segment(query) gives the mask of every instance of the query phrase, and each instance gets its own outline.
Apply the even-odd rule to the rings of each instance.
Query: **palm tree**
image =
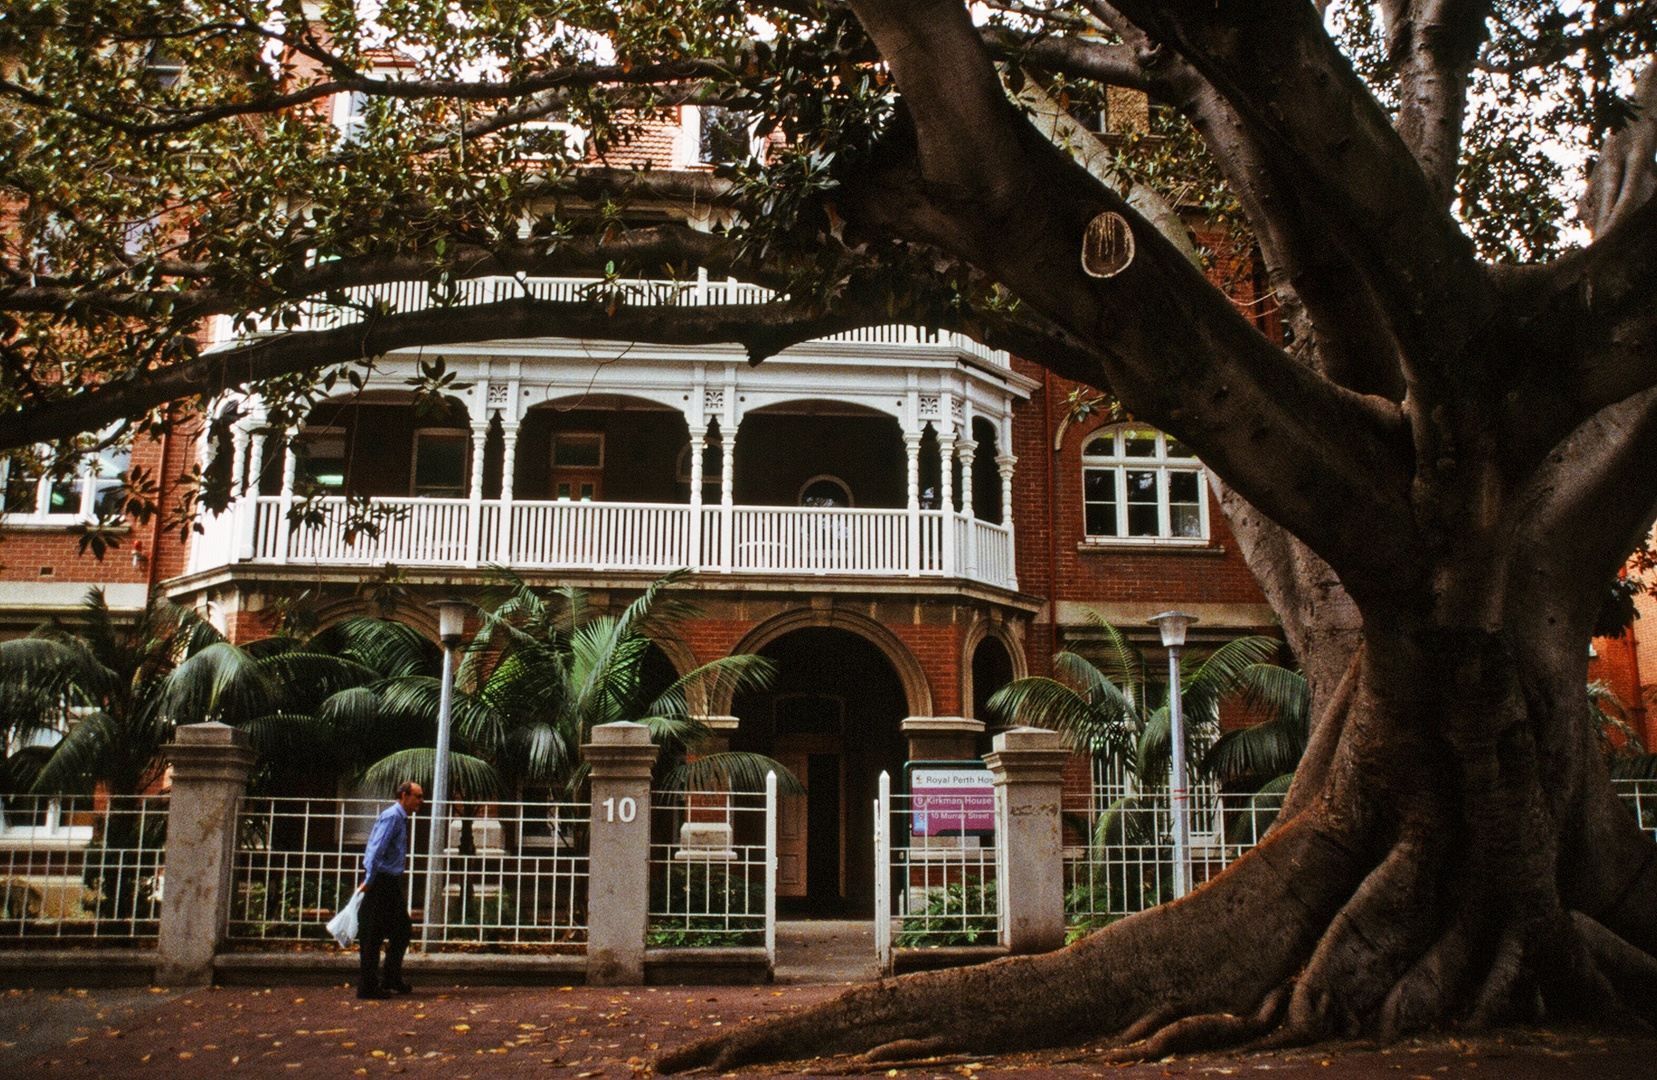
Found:
[[[270,711],[277,687],[249,654],[225,641],[218,631],[196,613],[156,598],[133,621],[124,624],[109,609],[101,589],[89,590],[79,622],[72,626],[55,620],[24,638],[0,643],[0,691],[10,727],[28,732],[37,743],[61,733],[53,748],[33,752],[31,790],[56,794],[84,793],[101,784],[113,795],[138,795],[159,780],[165,765],[162,752],[178,723],[231,719]]]
[[[1063,651],[1053,656],[1053,677],[1034,676],[1012,681],[989,700],[990,709],[1009,721],[1059,730],[1078,752],[1125,767],[1142,788],[1164,784],[1171,752],[1170,723],[1165,687],[1150,680],[1144,653],[1097,612],[1091,613],[1105,640],[1101,665],[1073,652]],[[1282,643],[1266,636],[1248,636],[1226,643],[1204,658],[1181,657],[1180,684],[1187,737],[1187,753],[1202,775],[1229,781],[1251,778],[1268,779],[1293,771],[1306,744],[1307,691],[1303,676],[1274,664]],[[1260,721],[1218,737],[1220,708],[1226,701],[1235,701]]]
[[[1270,826],[1307,741],[1308,692],[1303,676],[1272,663],[1282,644],[1268,637],[1249,636],[1226,643],[1205,658],[1181,657],[1180,678],[1189,760],[1196,762],[1199,774],[1238,790],[1257,790],[1243,814],[1228,814],[1227,832],[1248,843]],[[990,698],[989,707],[1006,720],[1059,730],[1077,751],[1121,768],[1139,789],[1162,787],[1168,780],[1172,738],[1166,688],[1150,681],[1144,654],[1102,616],[1091,613],[1105,640],[1101,665],[1068,650],[1053,656],[1054,676],[1017,679]],[[1101,812],[1075,824],[1088,841],[1089,854],[1066,899],[1083,933],[1110,922],[1114,912],[1138,910],[1170,899],[1171,854],[1165,846],[1166,806],[1134,794],[1130,787]],[[1218,736],[1220,708],[1229,701],[1241,705],[1256,723]]]
[[[647,659],[656,641],[674,637],[695,608],[670,591],[684,576],[673,573],[655,581],[619,615],[593,609],[581,589],[540,591],[502,570],[502,584],[479,610],[483,628],[462,658],[456,678],[450,775],[455,797],[466,800],[528,789],[571,798],[584,785],[586,773],[579,750],[596,726],[617,721],[644,722],[661,751],[658,784],[670,788],[762,789],[766,772],[776,770],[784,792],[798,792],[798,784],[781,764],[757,754],[723,753],[686,761],[686,754],[712,733],[692,712],[695,704],[767,684],[774,671],[769,661],[753,656],[728,657],[706,664],[662,687],[649,685]],[[329,713],[340,723],[362,729],[383,725],[388,717],[436,718],[440,687],[435,671],[403,674],[330,702]],[[372,788],[387,788],[406,778],[428,783],[436,757],[430,740],[389,753],[369,767],[364,777]]]

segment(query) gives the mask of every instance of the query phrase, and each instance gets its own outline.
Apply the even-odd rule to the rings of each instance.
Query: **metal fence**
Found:
[[[891,968],[893,949],[964,945],[995,945],[1002,937],[1002,914],[996,891],[1003,851],[991,820],[986,822],[983,808],[962,797],[892,794],[889,774],[881,773],[875,809],[875,938],[877,954],[883,968]]]
[[[769,961],[775,957],[778,778],[772,772],[763,795],[712,791],[653,792],[649,864],[648,945],[652,947],[764,947]]]
[[[1611,784],[1634,815],[1641,828],[1657,840],[1657,779],[1614,779]]]
[[[1066,923],[1074,932],[1092,929],[1174,898],[1173,881],[1172,814],[1166,789],[1139,793],[1118,772],[1096,769],[1094,787],[1086,806],[1066,806],[1067,847],[1065,857]],[[1283,798],[1281,794],[1220,793],[1214,785],[1198,782],[1191,791],[1191,880],[1194,887],[1207,882],[1260,841],[1274,823]],[[1612,780],[1612,785],[1644,830],[1657,839],[1657,780]]]
[[[445,851],[439,862],[436,911],[415,930],[426,951],[518,949],[540,952],[579,951],[586,941],[589,813],[587,804],[531,801],[460,807],[448,817]],[[229,932],[233,939],[327,941],[326,922],[349,898],[362,879],[361,860],[365,841],[383,802],[289,798],[246,799],[238,823]],[[420,904],[426,884],[429,821],[416,817],[407,877],[411,903]]]
[[[0,800],[0,937],[28,941],[44,939],[95,939],[102,945],[122,941],[152,944],[157,935],[164,894],[164,857],[168,803],[167,795],[89,797],[7,796]]]

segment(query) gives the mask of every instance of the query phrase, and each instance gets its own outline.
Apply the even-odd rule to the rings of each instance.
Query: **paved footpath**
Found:
[[[765,987],[679,987],[616,989],[423,988],[410,998],[359,1003],[348,988],[221,989],[173,993],[141,990],[13,991],[0,996],[0,1077],[33,1080],[74,1077],[167,1078],[234,1077],[314,1080],[405,1075],[456,1080],[527,1077],[627,1080],[646,1075],[655,1053],[753,1017],[814,1004],[844,989],[843,983]],[[1275,1080],[1646,1080],[1657,1077],[1657,1040],[1607,1038],[1582,1034],[1509,1033],[1466,1042],[1444,1038],[1380,1050],[1351,1048],[1282,1055],[1188,1058],[1115,1069],[1087,1061],[1056,1061],[1065,1054],[960,1060],[867,1074],[930,1080],[969,1080],[998,1073],[1065,1080],[1104,1076],[1127,1080],[1263,1076]],[[806,1063],[810,1072],[860,1073],[843,1060]],[[766,1073],[799,1076],[799,1067]]]

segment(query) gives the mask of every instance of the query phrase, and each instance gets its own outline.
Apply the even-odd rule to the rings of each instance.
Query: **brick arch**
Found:
[[[761,623],[752,629],[730,650],[730,654],[757,653],[769,643],[793,631],[811,627],[826,627],[844,630],[863,638],[878,649],[891,665],[903,689],[907,701],[908,715],[926,717],[933,715],[932,694],[925,672],[909,647],[887,627],[868,617],[848,612],[807,608],[785,612]],[[730,712],[730,696],[726,695],[717,703],[719,712]]]
[[[1009,658],[1014,680],[1028,676],[1028,662],[1020,636],[1015,633],[1012,625],[1002,619],[984,617],[975,621],[964,636],[960,661],[962,714],[970,717],[974,709],[975,694],[973,662],[977,648],[984,640],[993,638],[1004,648]]]

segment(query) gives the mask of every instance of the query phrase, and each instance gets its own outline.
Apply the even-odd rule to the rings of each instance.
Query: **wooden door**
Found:
[[[778,799],[777,855],[778,861],[777,890],[778,896],[803,897],[807,894],[806,874],[808,805],[806,794],[784,795]],[[807,753],[778,750],[772,756],[805,785],[808,771],[808,757]]]

